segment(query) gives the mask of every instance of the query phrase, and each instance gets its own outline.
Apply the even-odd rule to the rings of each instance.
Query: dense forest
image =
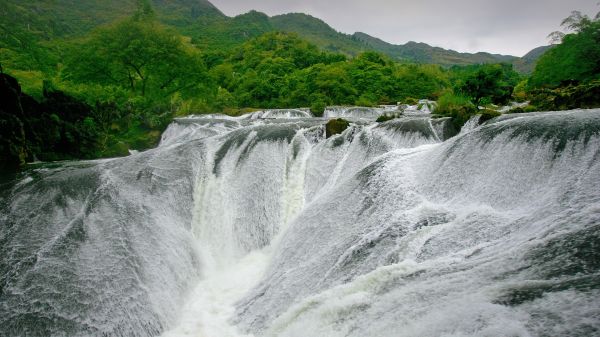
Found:
[[[9,1],[1,11],[0,34],[0,152],[3,168],[13,169],[29,161],[103,157],[126,155],[129,149],[145,149],[156,144],[162,131],[172,118],[191,114],[220,112],[235,115],[255,109],[307,107],[318,117],[327,105],[351,105],[370,106],[414,101],[425,97],[439,102],[436,113],[453,117],[458,127],[477,112],[492,117],[497,114],[493,107],[513,101],[531,101],[531,106],[511,112],[565,109],[600,106],[600,20],[575,12],[562,23],[568,33],[555,33],[557,46],[545,49],[530,77],[514,70],[512,58],[493,59],[507,63],[489,63],[489,58],[472,64],[439,62],[432,56],[425,64],[388,52],[374,51],[368,46],[380,43],[364,36],[338,37],[347,47],[328,44],[323,34],[320,39],[309,39],[311,32],[299,31],[293,21],[253,12],[234,18],[228,18],[210,4],[190,1],[190,15],[177,15],[177,9],[167,16],[163,8],[144,0],[140,0],[125,11],[125,16],[113,20],[106,14],[121,2],[106,2],[95,22],[63,27],[53,21],[44,21],[30,13],[32,8]],[[36,28],[14,29],[18,24],[10,20],[29,17]],[[51,10],[39,5],[38,11]]]

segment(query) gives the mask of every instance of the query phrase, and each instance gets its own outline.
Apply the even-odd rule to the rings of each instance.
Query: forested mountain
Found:
[[[76,35],[87,32],[96,27],[133,14],[136,10],[138,0],[44,0],[32,1],[10,0],[0,0],[0,29],[2,29],[2,40],[19,39],[19,34],[27,33],[38,39],[46,39]],[[215,18],[226,17],[220,11],[209,2],[204,0],[153,0],[152,4],[162,22],[178,27],[184,27],[206,18]]]
[[[364,33],[358,32],[353,35],[354,39],[362,42],[370,49],[384,53],[398,60],[407,60],[420,63],[430,63],[444,65],[461,65],[485,63],[511,62],[518,58],[517,57],[505,55],[493,54],[482,52],[473,54],[467,53],[460,53],[453,50],[448,50],[438,47],[433,47],[425,43],[419,43],[411,41],[403,45],[394,45],[373,37]]]
[[[174,27],[181,33],[192,38],[192,42],[202,49],[228,50],[262,34],[273,31],[293,32],[325,50],[355,56],[364,51],[374,50],[385,54],[397,61],[440,64],[445,66],[505,62],[515,63],[520,71],[530,72],[539,53],[532,54],[529,58],[520,61],[518,57],[485,53],[462,53],[428,45],[424,43],[410,42],[403,45],[394,45],[360,32],[350,35],[338,32],[320,19],[301,13],[293,13],[271,17],[259,12],[254,11],[234,17],[227,17],[207,0],[153,0],[151,4],[160,22]],[[18,48],[26,50],[31,48],[32,41],[43,41],[55,38],[81,35],[100,25],[134,14],[140,0],[127,0],[123,1],[109,0],[104,1],[92,0],[45,0],[25,2],[18,0],[0,0],[0,48]]]
[[[596,20],[580,15],[570,20],[579,24],[563,40],[562,44],[544,53],[548,47],[535,49],[522,59],[485,53],[465,54],[414,42],[403,45],[393,45],[363,33],[345,34],[338,32],[319,19],[299,13],[271,17],[256,11],[233,17],[226,16],[206,0],[153,0],[104,1],[44,0],[34,1],[0,0],[0,96],[0,154],[16,167],[35,159],[48,160],[107,157],[127,154],[129,149],[146,149],[157,144],[163,129],[174,117],[206,113],[241,114],[255,109],[308,107],[317,116],[329,105],[371,106],[401,102],[415,104],[422,98],[438,101],[436,113],[452,117],[458,126],[479,112],[479,106],[505,105],[509,100],[530,101],[546,110],[595,106],[598,95]],[[542,54],[532,77],[528,78],[515,72],[511,63],[515,62],[523,72],[531,69]]]
[[[521,73],[528,74],[532,73],[535,67],[537,60],[546,52],[555,45],[548,45],[546,46],[542,46],[535,48],[522,57],[514,61],[513,65],[516,70]]]
[[[370,49],[369,46],[355,39],[351,35],[340,33],[321,20],[306,14],[300,13],[290,13],[271,17],[270,20],[274,28],[280,31],[297,33],[300,36],[310,41],[323,49],[334,52],[339,52],[348,55],[356,55],[361,52]]]
[[[483,52],[474,54],[458,52],[428,45],[424,43],[409,42],[403,45],[394,45],[365,33],[359,32],[349,35],[338,32],[321,20],[306,14],[298,13],[291,13],[272,17],[271,22],[277,30],[296,33],[327,51],[339,52],[353,56],[363,51],[372,50],[383,53],[397,61],[440,64],[445,66],[505,62],[513,62],[519,58],[513,56],[493,54]]]

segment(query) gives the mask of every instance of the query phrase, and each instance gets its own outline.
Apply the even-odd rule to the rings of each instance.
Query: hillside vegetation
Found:
[[[280,31],[295,33],[326,51],[342,53],[348,56],[355,56],[362,52],[371,50],[380,52],[397,61],[440,64],[445,66],[505,62],[513,62],[519,64],[529,64],[525,60],[521,62],[518,57],[484,53],[468,54],[430,46],[423,43],[410,42],[403,45],[393,45],[363,33],[349,35],[338,32],[320,19],[301,13],[293,13],[271,17],[259,12],[254,11],[234,17],[227,17],[209,2],[204,0],[153,0],[148,3],[155,9],[159,21],[175,28],[179,33],[191,37],[193,43],[203,50],[213,50],[218,51],[229,50],[242,43],[268,32]],[[108,1],[88,0],[76,1],[70,0],[36,1],[2,0],[3,5],[0,9],[0,45],[23,48],[33,42],[46,41],[56,38],[79,36],[86,33],[99,26],[134,14],[141,0]],[[518,70],[529,73],[533,67],[519,66]]]
[[[479,111],[478,107],[505,104],[511,99],[532,100],[541,108],[547,109],[594,105],[598,86],[597,29],[598,20],[580,16],[572,32],[564,37],[563,43],[544,55],[530,80],[518,74],[509,62],[465,65],[433,64],[406,61],[408,53],[400,58],[368,49],[368,45],[379,44],[380,50],[385,43],[358,34],[341,36],[324,23],[314,24],[317,19],[298,14],[270,18],[258,11],[231,18],[226,16],[208,2],[193,0],[141,0],[133,2],[53,0],[22,4],[13,0],[5,1],[7,6],[1,6],[0,65],[2,105],[0,109],[0,153],[5,160],[1,166],[14,168],[33,160],[55,160],[126,155],[130,149],[144,149],[155,145],[164,129],[173,117],[196,113],[221,112],[234,115],[253,109],[309,107],[318,116],[327,105],[353,105],[370,106],[400,102],[415,102],[417,97],[439,100],[438,113],[453,117],[457,127]],[[545,66],[560,61],[567,70],[582,61],[585,66],[573,73]],[[413,58],[425,58],[427,45],[416,44]],[[274,31],[274,26],[296,33]],[[441,56],[429,56],[430,62]]]

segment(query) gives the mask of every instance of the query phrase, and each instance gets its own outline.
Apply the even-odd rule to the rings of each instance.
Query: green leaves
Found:
[[[578,12],[573,12],[572,15],[563,21],[563,25],[573,32],[562,36],[562,43],[545,53],[539,60],[529,82],[529,89],[546,87],[549,88],[555,88],[567,83],[576,81],[583,82],[600,78],[600,21],[598,18],[592,19]]]
[[[323,106],[336,104],[349,105],[371,105],[395,103],[409,96],[436,98],[449,83],[448,73],[438,66],[432,65],[402,65],[394,62],[384,55],[374,52],[367,52],[349,60],[344,55],[323,52],[294,34],[276,33],[268,33],[250,41],[232,52],[228,58],[224,58],[214,64],[209,72],[216,84],[232,93],[237,106],[258,108],[313,107],[315,111],[322,111]],[[223,100],[219,100],[219,109],[222,105]],[[211,55],[210,60],[219,60]]]
[[[469,98],[476,105],[489,103],[500,104],[506,104],[511,98],[512,93],[520,78],[518,74],[513,69],[511,64],[487,64],[485,65],[469,66],[461,69],[455,68],[456,83],[455,87],[456,91]]]
[[[88,38],[73,45],[69,53],[65,70],[65,78],[74,82],[93,83],[104,85],[116,85],[128,88],[132,94],[144,96],[148,94],[160,96],[167,96],[177,91],[181,90],[189,92],[194,85],[195,81],[206,79],[207,75],[203,62],[198,53],[190,47],[184,44],[182,37],[153,21],[137,20],[126,20],[96,31]]]

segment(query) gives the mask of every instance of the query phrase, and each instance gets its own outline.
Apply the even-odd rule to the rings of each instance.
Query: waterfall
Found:
[[[0,336],[491,336],[590,336],[600,331],[600,249],[600,110],[503,115],[481,125],[474,119],[458,133],[448,118],[433,119],[427,114],[409,115],[382,123],[371,122],[383,109],[331,109],[328,117],[348,116],[354,122],[342,133],[325,139],[325,120],[311,117],[304,109],[267,110],[240,117],[212,115],[176,119],[163,134],[159,147],[118,159],[36,164],[0,189]]]

